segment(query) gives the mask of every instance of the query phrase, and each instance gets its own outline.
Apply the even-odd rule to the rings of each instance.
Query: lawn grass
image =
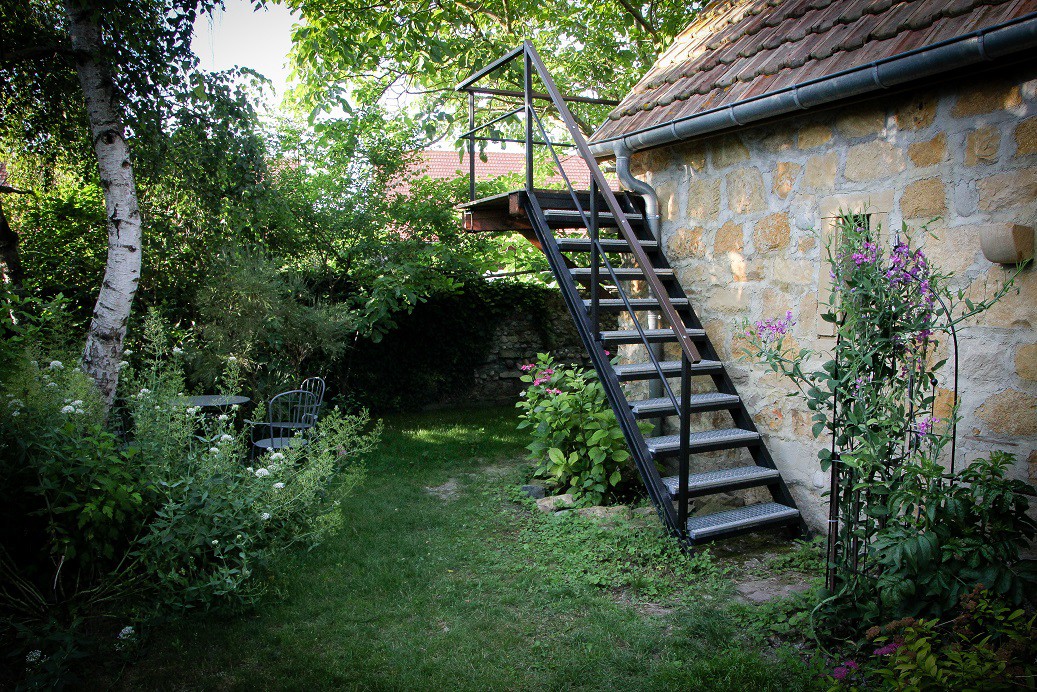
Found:
[[[312,551],[292,558],[271,581],[271,591],[260,607],[243,615],[195,615],[151,634],[138,662],[110,676],[105,686],[117,689],[405,689],[409,690],[584,689],[801,690],[817,687],[816,672],[790,653],[756,646],[724,608],[719,567],[702,557],[685,558],[679,580],[667,570],[666,546],[653,526],[617,545],[591,520],[540,516],[514,500],[513,488],[523,480],[523,436],[515,430],[515,409],[479,409],[398,416],[388,421],[381,447],[368,461],[369,475],[364,485],[343,504],[347,526],[338,536]],[[425,489],[453,480],[458,487],[446,500]],[[632,553],[651,569],[623,568]],[[666,609],[646,613],[645,599],[666,604]]]

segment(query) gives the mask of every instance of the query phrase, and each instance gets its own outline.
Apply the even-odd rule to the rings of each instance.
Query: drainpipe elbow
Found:
[[[630,171],[630,160],[631,150],[621,138],[613,144],[616,161],[617,175],[620,183],[629,190],[642,196],[645,203],[646,219],[651,234],[657,241],[661,241],[661,224],[658,195],[655,189],[647,183],[633,176]]]

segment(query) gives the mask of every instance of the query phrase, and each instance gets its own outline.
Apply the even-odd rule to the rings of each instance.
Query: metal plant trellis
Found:
[[[834,393],[830,426],[832,431],[827,550],[826,587],[831,594],[836,592],[841,569],[847,575],[867,576],[868,572],[867,555],[867,535],[863,539],[859,530],[862,523],[862,514],[867,510],[870,497],[858,486],[854,470],[846,467],[841,459],[842,455],[837,443],[840,436],[837,426],[840,403],[838,388]],[[959,360],[957,331],[948,306],[938,292],[932,295],[939,302],[946,325],[932,331],[948,333],[950,337],[952,373],[950,377],[951,391],[951,412],[949,434],[949,475],[946,482],[954,483],[956,456],[957,408],[959,380]],[[910,436],[909,449],[917,449],[921,435],[917,421],[919,416],[926,412],[914,410],[914,400],[909,397],[908,417],[911,422],[907,429]],[[916,373],[914,366],[908,369],[908,393],[914,390]],[[934,373],[929,374],[935,404],[938,380]],[[841,329],[837,329],[836,355],[842,342]],[[837,378],[839,364],[837,359],[833,376]],[[900,459],[890,459],[890,463],[897,463]]]

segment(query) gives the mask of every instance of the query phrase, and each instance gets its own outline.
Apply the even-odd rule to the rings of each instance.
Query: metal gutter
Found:
[[[694,114],[660,125],[653,126],[631,133],[590,143],[591,153],[598,158],[620,157],[620,152],[635,152],[705,135],[802,110],[830,104],[839,100],[899,86],[909,82],[991,61],[1037,47],[1037,13],[1031,13],[1016,19],[840,72],[721,107]]]

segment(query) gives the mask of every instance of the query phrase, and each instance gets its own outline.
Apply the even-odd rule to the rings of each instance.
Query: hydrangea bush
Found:
[[[1005,477],[1011,456],[999,454],[954,468],[949,452],[957,413],[954,405],[937,411],[940,377],[946,361],[948,335],[953,326],[985,310],[1011,288],[1011,281],[989,300],[978,304],[947,288],[950,276],[934,267],[904,227],[888,255],[869,230],[849,215],[839,222],[838,243],[827,248],[833,292],[821,318],[836,325],[836,341],[832,353],[820,353],[792,345],[792,315],[745,324],[746,357],[760,361],[795,384],[812,415],[814,436],[830,436],[830,444],[818,452],[822,470],[833,470],[838,524],[830,545],[830,588],[865,621],[891,614],[939,613],[954,606],[964,592],[981,582],[1018,603],[1033,580],[1031,565],[1018,554],[1037,527],[1026,513],[1031,486]]]
[[[550,480],[561,492],[570,492],[584,504],[600,504],[606,497],[631,471],[630,457],[623,434],[595,372],[580,368],[557,364],[551,354],[539,353],[536,362],[521,366],[521,381],[528,384],[516,406],[521,410],[519,429],[528,429],[533,440],[528,446],[530,458],[536,465],[535,475]]]

